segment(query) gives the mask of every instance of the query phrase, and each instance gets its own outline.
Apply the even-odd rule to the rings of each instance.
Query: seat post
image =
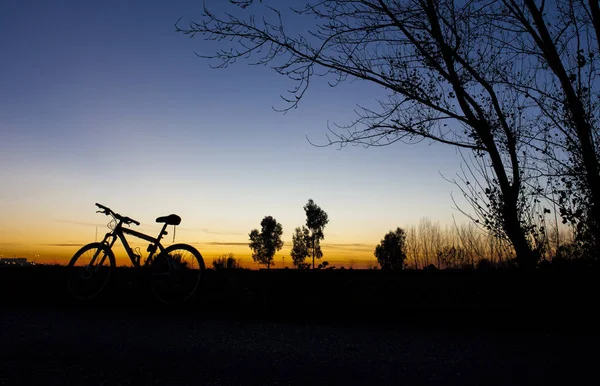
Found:
[[[161,240],[163,236],[167,234],[167,232],[165,231],[168,225],[168,224],[164,223],[162,228],[157,238],[158,242],[159,241]]]

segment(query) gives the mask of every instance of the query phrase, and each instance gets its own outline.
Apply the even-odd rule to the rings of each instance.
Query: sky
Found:
[[[395,144],[387,147],[315,147],[308,142],[326,143],[327,123],[347,123],[354,119],[357,105],[374,106],[376,98],[384,96],[386,91],[364,82],[346,82],[335,88],[315,81],[297,108],[283,115],[273,109],[286,107],[280,97],[293,83],[266,66],[250,66],[242,61],[227,69],[215,69],[194,53],[211,54],[220,46],[197,37],[192,39],[174,31],[174,23],[181,17],[198,20],[203,2],[187,0],[149,1],[4,0],[0,14],[0,257],[23,257],[40,262],[66,264],[79,247],[105,235],[108,218],[95,213],[96,201],[141,222],[138,230],[155,236],[160,228],[154,218],[172,213],[182,216],[174,241],[194,244],[210,266],[213,257],[233,252],[245,266],[253,268],[247,234],[268,214],[282,224],[285,246],[275,257],[275,266],[290,265],[289,251],[293,229],[306,223],[303,207],[310,197],[328,214],[330,220],[325,229],[324,259],[338,266],[375,266],[374,247],[391,229],[413,225],[423,218],[444,224],[467,221],[453,206],[451,191],[456,198],[461,192],[439,174],[453,178],[461,160],[454,148],[425,142],[418,145]],[[224,11],[229,2],[213,0],[206,3],[214,11]],[[173,243],[171,226],[165,244]],[[125,263],[126,255],[117,253],[118,262]],[[145,251],[146,242],[132,243]]]

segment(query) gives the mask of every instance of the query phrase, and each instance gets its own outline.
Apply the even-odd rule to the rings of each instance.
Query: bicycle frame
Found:
[[[160,242],[163,236],[167,235],[166,228],[169,224],[164,224],[158,236],[159,237],[153,237],[131,229],[123,227],[123,220],[118,220],[117,224],[113,230],[105,235],[101,243],[107,245],[111,250],[118,238],[121,241],[134,267],[140,268],[140,261],[143,256],[136,254],[129,244],[124,234],[128,234],[133,236],[150,242],[151,243],[146,250],[149,254],[144,263],[146,267],[152,260],[153,255],[158,249],[162,252],[165,249]],[[103,260],[100,264],[104,264]]]

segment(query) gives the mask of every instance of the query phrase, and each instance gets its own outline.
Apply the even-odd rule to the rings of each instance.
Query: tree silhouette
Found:
[[[529,103],[522,115],[528,115],[534,129],[521,138],[535,150],[528,155],[540,165],[537,170],[539,178],[548,179],[552,188],[548,199],[558,206],[563,221],[575,226],[577,239],[582,242],[591,255],[600,256],[600,124],[600,97],[598,77],[600,33],[600,7],[598,1],[564,0],[555,0],[551,2],[528,0],[503,0],[489,3],[484,10],[490,31],[494,31],[498,48],[503,43],[510,54],[513,66],[499,74],[498,80],[512,91],[521,94]]]
[[[394,231],[388,232],[376,247],[374,253],[378,262],[383,270],[402,270],[406,259],[406,234],[404,230],[399,227]]]
[[[320,259],[323,255],[320,245],[320,240],[324,240],[324,229],[328,222],[328,214],[320,208],[312,199],[309,199],[307,203],[304,207],[307,219],[306,222],[306,226],[309,230],[307,239],[308,241],[308,249],[309,253],[312,257],[312,268],[315,269],[315,258]]]
[[[249,234],[250,241],[249,246],[252,251],[252,257],[254,261],[266,266],[268,270],[273,263],[273,258],[276,252],[282,248],[284,244],[281,238],[282,232],[282,225],[275,220],[272,216],[265,216],[261,222],[261,232],[257,229],[252,230]]]
[[[294,228],[296,229],[292,237],[292,249],[290,253],[293,261],[294,266],[300,268],[304,268],[305,260],[309,255],[310,233],[308,228],[306,226]]]

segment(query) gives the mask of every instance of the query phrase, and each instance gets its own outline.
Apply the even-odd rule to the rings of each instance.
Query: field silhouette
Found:
[[[468,329],[517,329],[521,331],[537,331],[548,329],[592,328],[599,321],[594,305],[600,292],[597,269],[558,270],[548,269],[531,272],[521,272],[517,270],[408,270],[400,272],[388,272],[376,270],[258,270],[234,269],[206,270],[197,293],[189,302],[176,307],[160,305],[153,296],[143,276],[133,268],[117,268],[114,278],[107,289],[98,299],[79,301],[72,299],[66,288],[66,266],[34,266],[30,267],[0,267],[0,288],[4,305],[110,308],[191,313],[203,317],[245,320],[309,323],[371,324],[378,323]]]

